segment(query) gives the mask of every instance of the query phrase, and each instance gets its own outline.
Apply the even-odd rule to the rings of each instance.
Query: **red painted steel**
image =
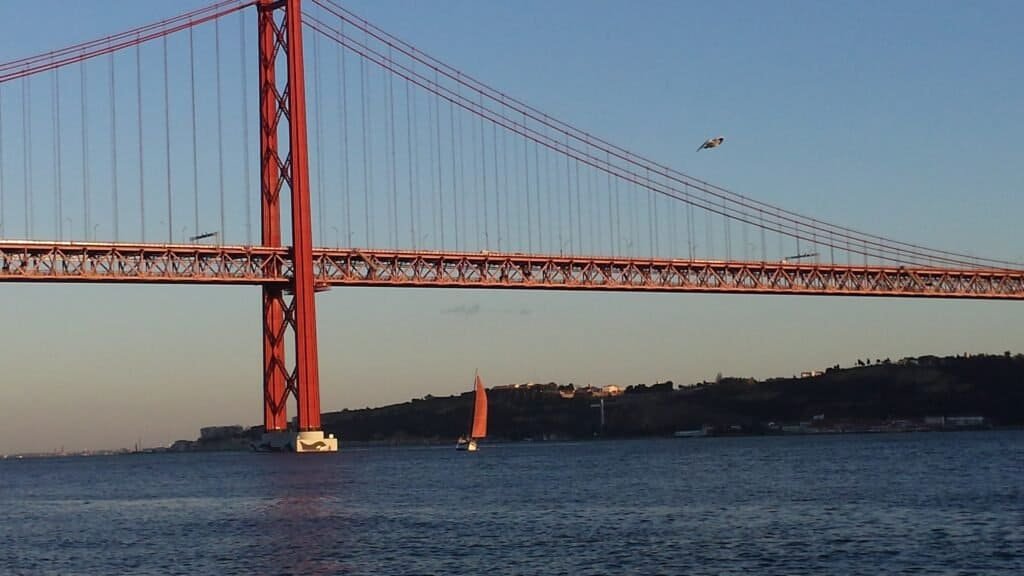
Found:
[[[300,431],[320,429],[319,383],[312,240],[311,209],[310,201],[302,40],[301,0],[286,0],[285,21],[287,41],[289,126],[290,132],[293,259],[293,282],[295,308],[296,360],[298,427]]]
[[[666,292],[682,292],[1019,300],[1024,300],[1024,270],[990,268],[966,269],[878,266],[852,266],[804,263],[619,258],[495,253],[432,252],[344,249],[313,249],[313,289],[342,286]],[[241,284],[289,287],[293,265],[288,247],[271,247],[0,241],[0,282],[98,282],[188,284]]]
[[[258,7],[259,17],[261,150],[262,238],[264,247],[281,247],[280,194],[286,184],[291,196],[291,269],[287,290],[291,295],[291,305],[286,307],[281,286],[265,286],[263,297],[264,385],[264,413],[266,430],[283,430],[287,424],[286,402],[289,392],[296,398],[299,431],[320,430],[318,362],[310,202],[302,41],[301,0],[261,0]],[[292,327],[295,338],[295,368],[289,375],[285,364],[284,333],[287,325]],[[279,139],[280,122],[283,118],[288,124],[288,159],[282,160]],[[282,54],[286,63],[284,87],[280,89],[276,60]],[[264,273],[274,277],[282,273],[274,261]]]
[[[316,266],[318,282],[327,285],[470,288],[739,293],[762,294],[922,297],[1024,300],[1024,269],[956,269],[892,266],[853,266],[775,262],[648,259],[514,254],[485,252],[475,253],[324,249],[317,251]]]
[[[281,180],[280,175],[282,163],[278,153],[279,95],[277,89],[276,60],[279,46],[278,39],[280,32],[274,18],[273,3],[263,0],[258,6],[258,23],[260,118],[261,184],[261,214],[262,246],[281,247],[280,202]],[[263,381],[264,425],[266,431],[283,431],[287,429],[288,374],[285,356],[285,306],[281,286],[263,285],[262,293]],[[275,277],[280,275],[279,262],[271,262],[267,273]]]
[[[108,282],[218,284],[260,284],[286,286],[292,263],[286,249],[269,247],[227,247],[212,245],[188,244],[167,245],[155,244],[9,241],[0,241],[0,281],[29,282]]]
[[[482,96],[480,105],[436,86],[413,70],[395,68],[390,58],[390,42],[355,21],[356,27],[388,44],[389,56],[368,53],[346,43],[342,35],[314,18],[309,25],[393,73],[508,130],[590,166],[709,211],[799,239],[801,227],[853,240],[881,255],[912,256],[947,266],[850,266],[807,263],[651,259],[482,252],[436,252],[367,249],[313,249],[302,37],[302,0],[221,0],[212,6],[142,28],[27,59],[0,64],[0,82],[78,63],[206,22],[256,4],[258,26],[261,176],[261,246],[12,241],[0,240],[0,282],[88,282],[261,285],[264,425],[267,431],[287,430],[287,398],[296,397],[299,431],[320,430],[320,408],[315,293],[333,286],[347,286],[683,292],[1024,300],[1024,271],[1013,264],[991,260],[987,269],[956,254],[886,240],[840,227],[822,228],[823,223],[747,199],[641,159],[617,147],[557,122],[514,100],[512,108],[524,118],[520,126],[482,105],[484,95],[508,107],[508,99],[434,61],[406,52],[436,74],[440,72]],[[650,172],[724,200],[722,210],[658,187],[650,180]],[[725,213],[726,199],[761,214],[761,207],[772,208],[781,220],[770,225],[745,219],[755,213]],[[291,247],[282,245],[281,194],[287,186],[291,201]],[[565,144],[526,128],[526,116],[565,135]],[[294,369],[287,364],[285,341],[290,326],[295,339]],[[646,170],[645,178],[609,162],[611,156]],[[605,151],[605,160],[589,152],[594,147]],[[346,18],[318,0],[320,6],[338,17]],[[286,142],[282,140],[282,118],[287,124]],[[569,147],[570,136],[585,147]],[[286,64],[283,71],[277,65],[279,57]]]

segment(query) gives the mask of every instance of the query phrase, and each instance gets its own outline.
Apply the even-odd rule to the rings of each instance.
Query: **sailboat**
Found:
[[[470,433],[466,436],[461,436],[457,441],[456,450],[462,450],[472,452],[477,450],[477,440],[485,437],[487,428],[487,417],[488,405],[486,393],[482,380],[477,372],[474,383],[475,393],[473,416]]]

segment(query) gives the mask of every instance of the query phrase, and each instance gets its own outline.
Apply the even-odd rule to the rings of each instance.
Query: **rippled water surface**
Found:
[[[941,574],[1024,574],[1024,431],[780,438],[723,438],[485,445],[475,455],[444,448],[345,448],[337,455],[180,454],[0,461],[0,574]]]

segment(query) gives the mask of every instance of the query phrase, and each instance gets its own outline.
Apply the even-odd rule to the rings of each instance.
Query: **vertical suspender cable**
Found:
[[[580,166],[579,161],[577,158],[574,162],[575,166],[575,189],[576,207],[577,241],[576,253],[583,253],[584,249],[582,225],[582,215],[580,183]]]
[[[483,239],[484,248],[489,248],[489,232],[487,200],[487,167],[486,154],[485,131],[484,119],[481,116],[480,123],[480,139],[481,161],[482,185],[482,204],[484,230]],[[483,107],[483,95],[480,93],[480,106]]]
[[[638,204],[641,191],[641,187],[634,178],[631,187],[633,191],[632,197],[633,201],[630,202],[631,234],[632,251],[631,255],[635,256],[640,253],[640,239],[641,235],[640,224],[640,208]]]
[[[384,240],[385,244],[391,244],[392,234],[390,222],[392,215],[393,204],[391,183],[395,177],[391,154],[391,145],[392,135],[391,128],[390,101],[388,97],[390,73],[387,62],[381,70],[382,107],[383,131],[383,158],[385,169],[384,173],[385,181],[383,185],[383,198],[385,202],[385,208],[382,220],[384,227]]]
[[[167,217],[167,235],[168,243],[173,243],[173,207],[172,203],[171,162],[170,129],[170,120],[169,86],[168,65],[167,36],[163,36],[163,54],[164,90],[165,146],[166,189]]]
[[[144,158],[143,127],[141,75],[141,55],[140,44],[136,44],[136,53],[137,91],[136,89],[137,103],[138,139],[139,165],[139,194],[141,218],[141,241],[145,243],[146,237],[145,202],[144,185]]]
[[[251,163],[250,122],[249,91],[248,76],[246,30],[245,12],[239,11],[240,33],[241,90],[242,102],[242,131],[243,143],[242,147],[243,163],[243,179],[244,185],[242,194],[246,220],[246,245],[253,245],[252,223],[253,191],[251,187]]]
[[[588,223],[586,228],[588,249],[590,254],[596,254],[595,241],[596,232],[599,216],[599,206],[597,205],[596,180],[595,170],[588,166],[583,166],[586,173],[586,178],[582,181],[585,186],[583,197],[587,199],[587,217]]]
[[[515,164],[515,158],[514,153],[510,166],[509,157],[509,141],[511,137],[507,128],[501,131],[502,137],[502,152],[503,180],[504,194],[497,200],[504,203],[504,217],[506,250],[510,250],[513,245],[512,240],[510,220],[511,216],[510,209],[510,202],[509,198],[513,195],[513,188],[510,188],[510,180],[509,173]],[[515,148],[513,145],[513,153]]]
[[[393,74],[387,74],[388,110],[390,133],[391,194],[392,216],[392,246],[398,249],[398,238],[399,234],[398,225],[398,221],[397,170],[398,170],[396,158],[396,129],[395,127]],[[389,47],[388,58],[390,68],[392,55],[390,45]]]
[[[778,245],[777,252],[777,257],[781,258],[785,257],[785,253],[784,248],[783,241],[785,237],[784,233],[776,233]]]
[[[32,239],[33,233],[32,227],[33,223],[32,212],[32,179],[31,175],[32,169],[31,113],[31,76],[23,77],[22,92],[22,139],[24,143],[23,166],[25,221],[25,231],[26,239]]]
[[[722,205],[723,219],[723,225],[725,241],[726,259],[730,261],[732,256],[731,251],[731,240],[730,219],[727,213],[726,201],[723,197]]]
[[[445,249],[445,238],[443,181],[442,176],[443,171],[442,166],[441,129],[440,104],[440,97],[435,95],[434,101],[435,134],[437,161],[438,206],[439,236],[440,249]],[[438,86],[438,71],[436,67],[434,70],[434,86]]]
[[[519,199],[519,177],[517,168],[518,162],[518,146],[516,145],[514,133],[505,128],[502,132],[505,195],[503,194],[505,222],[505,228],[506,250],[512,251],[517,244],[513,242],[513,228],[520,228],[515,230],[517,241],[521,242],[522,233],[521,232],[522,220],[519,218],[519,226],[513,227],[512,223],[513,213],[513,198]],[[518,205],[516,211],[518,214]]]
[[[376,218],[374,186],[374,176],[375,172],[373,148],[374,144],[373,119],[372,76],[372,68],[366,67],[365,72],[364,87],[368,94],[365,94],[366,110],[366,118],[368,123],[366,132],[367,140],[366,149],[368,156],[369,164],[367,193],[369,202],[367,207],[369,220],[369,236],[374,243],[377,242],[375,233],[376,227]]]
[[[535,189],[537,196],[536,206],[537,214],[538,246],[538,250],[543,250],[543,232],[544,226],[541,217],[541,197],[540,174],[539,151],[539,144],[535,141],[533,146],[534,156],[534,171]]]
[[[800,242],[799,227],[799,223],[796,223],[794,228],[795,232],[794,234],[795,246],[795,250],[794,254],[799,255],[801,254]]]
[[[414,249],[421,242],[422,232],[421,204],[419,200],[421,185],[419,152],[420,154],[419,138],[418,103],[419,99],[415,90],[413,91],[412,116],[413,133],[412,137],[415,141],[414,150],[414,184],[411,192],[412,196],[410,202],[415,205],[415,210],[414,221],[416,232],[414,235]]]
[[[693,246],[695,238],[693,211],[693,205],[688,203],[687,206],[687,218],[688,240],[688,249],[689,259],[693,260],[695,255]]]
[[[463,118],[464,114],[460,112],[458,116],[457,128],[458,132],[459,166],[459,192],[458,201],[461,208],[461,222],[457,222],[458,227],[461,223],[462,230],[461,232],[463,247],[467,244],[466,209],[467,195],[466,191],[465,162],[464,132],[463,127]],[[459,249],[458,242],[456,248]],[[459,88],[461,92],[461,86]]]
[[[63,180],[62,176],[63,166],[61,155],[61,140],[60,77],[60,68],[53,71],[54,75],[52,100],[53,108],[53,172],[56,182],[56,232],[58,240],[63,240]]]
[[[615,215],[616,229],[613,235],[613,242],[616,247],[616,251],[615,255],[619,256],[623,256],[622,243],[623,238],[622,233],[621,203],[621,199],[619,191],[620,178],[616,176],[613,180],[615,211]]]
[[[762,257],[762,261],[766,262],[767,260],[766,237],[766,233],[764,225],[764,215],[763,210],[759,208],[758,210],[760,221],[761,247]]]
[[[498,144],[498,128],[496,122],[492,127],[493,134],[495,141],[494,149],[495,153],[494,159],[495,165],[495,210],[497,230],[497,246],[499,251],[503,251],[503,240],[507,242],[507,231],[503,227],[502,210],[501,208],[503,196],[507,197],[508,193],[507,166],[506,146],[505,145],[506,133],[503,128],[501,132],[501,152],[499,161]],[[501,167],[501,174],[500,176],[498,170],[499,164]]]
[[[338,66],[338,76],[340,97],[339,104],[339,117],[341,124],[343,155],[342,168],[344,172],[343,178],[344,186],[344,202],[343,206],[347,241],[346,247],[352,247],[352,233],[350,191],[350,171],[348,137],[348,126],[347,109],[348,105],[347,94],[347,79],[346,50],[342,47],[339,51]],[[343,34],[344,21],[340,25]]]
[[[707,259],[715,258],[714,247],[712,219],[711,211],[705,210],[705,235],[706,244],[705,249],[708,251],[704,254]]]
[[[532,234],[532,211],[531,202],[530,173],[529,150],[529,139],[524,139],[523,153],[524,167],[525,172],[524,177],[524,189],[526,196],[526,213],[527,235],[527,252],[533,253]],[[525,131],[527,121],[525,113],[522,116],[522,124]],[[533,169],[536,173],[536,164]]]
[[[324,205],[324,187],[323,182],[324,176],[323,161],[322,126],[322,109],[321,105],[322,95],[320,67],[320,34],[313,33],[313,52],[312,57],[314,90],[313,88],[314,101],[315,129],[314,133],[316,152],[316,185],[315,189],[317,204],[317,240],[320,246],[325,246],[323,219]]]
[[[195,77],[194,39],[193,28],[189,26],[189,49],[190,71],[191,109],[191,119],[193,163],[193,212],[194,224],[193,234],[197,236],[202,233],[199,228],[199,197],[197,128],[196,92]]]
[[[90,193],[89,180],[90,175],[88,159],[88,133],[87,110],[87,90],[86,63],[82,62],[80,66],[81,96],[82,151],[83,198],[84,222],[84,239],[88,240],[92,224],[91,223]]]
[[[550,221],[555,212],[553,205],[554,196],[550,166],[551,150],[545,147],[543,151],[544,157],[544,173],[545,171],[544,183],[547,200],[547,211]],[[560,213],[554,227],[558,230],[559,242],[561,238],[561,230]],[[543,127],[545,139],[547,136],[547,127]],[[553,253],[558,251],[549,247],[548,251]],[[552,233],[552,242],[554,239],[554,233]]]
[[[492,147],[493,153],[494,175],[495,211],[496,237],[498,251],[502,251],[502,235],[500,203],[499,161],[497,131],[497,123],[492,122]]]
[[[473,209],[473,216],[472,220],[474,228],[474,235],[476,239],[475,249],[479,250],[483,248],[481,233],[482,228],[479,216],[479,192],[481,188],[480,179],[480,172],[478,164],[478,158],[476,152],[479,147],[477,141],[476,127],[474,126],[473,117],[469,117],[470,149],[472,160],[471,168],[473,177],[472,189]]]
[[[437,149],[433,146],[434,136],[434,126],[435,122],[434,111],[434,106],[432,106],[431,98],[437,99],[437,96],[428,91],[426,95],[427,99],[427,130],[426,139],[429,151],[430,186],[431,220],[431,228],[436,242],[439,242],[439,238],[437,220],[438,215],[436,209],[433,208],[433,203],[438,193],[437,189],[436,166],[434,159]]]
[[[360,58],[360,90],[362,122],[361,121],[362,135],[363,177],[364,205],[364,221],[365,247],[371,247],[370,218],[370,196],[369,185],[370,187],[369,163],[368,158],[370,153],[369,146],[367,122],[368,121],[366,88],[367,90],[366,69],[366,64],[365,59]]]
[[[750,260],[749,247],[749,226],[741,222],[740,225],[742,230],[743,252],[745,260]]]
[[[606,189],[608,200],[608,212],[609,234],[609,249],[614,257],[615,255],[615,247],[616,243],[615,240],[616,236],[614,227],[615,221],[613,214],[613,204],[612,183],[613,179],[610,171],[607,174],[607,184]],[[606,153],[606,161],[610,163],[610,154]]]
[[[500,207],[503,201],[505,218],[504,217],[505,232],[504,236],[506,244],[506,250],[511,249],[512,244],[511,239],[509,203],[509,198],[512,194],[509,184],[509,156],[508,149],[509,131],[503,128],[501,132],[502,138],[502,156],[503,178],[503,187],[504,193],[499,197],[495,199]],[[499,220],[499,225],[501,224],[501,220]]]
[[[589,242],[591,254],[597,254],[597,239],[600,226],[600,206],[598,190],[599,184],[597,171],[590,167],[586,167],[588,175],[586,182],[587,182],[588,213],[589,219],[588,231],[590,235]]]
[[[457,158],[455,146],[455,117],[454,104],[449,99],[449,121],[450,143],[452,166],[451,176],[452,186],[453,222],[455,250],[458,251],[460,247],[459,226],[459,211],[458,207],[459,203],[460,195],[458,187],[457,170]]]
[[[431,207],[440,192],[437,189],[437,163],[434,162],[434,154],[438,153],[437,148],[433,146],[434,140],[434,109],[432,99],[437,100],[437,94],[431,94],[428,90],[427,95],[427,142],[429,142],[430,153],[430,157],[428,161],[430,164],[430,185]],[[440,238],[437,231],[437,209],[430,209],[430,222],[432,226],[435,244]]]
[[[385,178],[383,194],[385,202],[385,208],[383,217],[385,242],[390,244],[392,240],[392,227],[390,222],[393,208],[392,183],[395,177],[394,168],[391,155],[392,129],[391,124],[393,119],[390,113],[391,108],[389,98],[390,76],[387,62],[381,71],[382,92],[384,96],[383,103],[384,144],[383,148],[385,169],[384,174]]]
[[[573,247],[574,228],[572,202],[571,158],[567,155],[565,164],[565,201],[567,217],[565,224],[568,233],[568,237],[566,241],[569,252],[572,253]],[[556,154],[556,163],[558,158]],[[559,162],[559,169],[561,163]],[[561,198],[558,200],[561,202]]]
[[[549,174],[549,203],[554,202],[556,210],[556,227],[558,231],[558,246],[556,246],[558,253],[562,254],[565,246],[564,235],[565,226],[562,214],[562,196],[557,190],[561,182],[561,163],[556,155],[552,162],[554,165],[554,175]],[[548,158],[551,158],[553,153],[549,148],[546,152]],[[548,160],[545,161],[547,167]],[[547,132],[547,128],[545,128],[545,133]]]
[[[658,252],[658,224],[656,203],[657,198],[652,185],[649,168],[645,170],[645,181],[649,191],[649,200],[648,204],[649,210],[649,223],[648,221],[651,242],[650,253],[652,257],[657,256]]]
[[[406,79],[405,88],[407,135],[408,185],[409,195],[409,207],[410,239],[412,248],[415,250],[417,245],[413,198],[414,191],[413,168],[413,128],[411,110],[412,106],[411,99],[411,91],[410,82]]]
[[[216,95],[218,159],[219,205],[220,213],[219,242],[224,244],[226,232],[226,222],[224,188],[223,138],[222,97],[221,63],[220,50],[220,26],[218,18],[214,21],[215,35],[215,59]]]
[[[109,61],[109,105],[111,128],[111,174],[112,196],[113,234],[115,242],[119,240],[118,177],[117,148],[117,123],[116,100],[115,65],[114,53],[111,51]]]
[[[674,258],[678,257],[679,253],[679,224],[678,220],[679,202],[671,201],[669,204],[671,208],[670,217],[670,232],[671,236],[669,257]]]
[[[569,234],[568,243],[569,252],[573,254],[573,235],[574,227],[573,220],[572,197],[572,179],[571,160],[570,156],[566,155],[565,171],[566,179],[566,205],[568,216],[568,230]],[[568,146],[568,135],[566,138],[566,146]]]

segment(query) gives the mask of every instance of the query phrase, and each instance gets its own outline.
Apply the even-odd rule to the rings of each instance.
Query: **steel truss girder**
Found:
[[[689,260],[551,256],[511,254],[342,249],[318,249],[313,251],[313,274],[316,287],[367,286],[687,292],[955,298],[1024,300],[1024,270],[918,268]],[[293,268],[289,247],[267,247],[0,241],[0,282],[97,282],[191,284],[242,284],[276,286],[288,291]],[[294,308],[287,305],[290,321],[294,323]]]
[[[215,246],[211,245],[176,245],[62,242],[54,243],[0,241],[0,281],[23,282],[109,282],[219,284],[283,284],[288,281],[291,265],[288,253],[280,248]]]
[[[1024,299],[1024,270],[919,268],[690,260],[552,256],[486,253],[458,253],[323,249],[317,251],[315,264],[317,283],[323,286],[385,286],[630,291],[924,297],[993,299]]]

